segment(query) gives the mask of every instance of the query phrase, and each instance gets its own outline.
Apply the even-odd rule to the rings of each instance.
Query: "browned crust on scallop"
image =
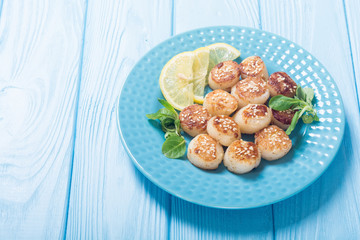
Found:
[[[195,104],[186,107],[180,112],[179,116],[181,125],[190,129],[199,129],[205,132],[206,130],[207,122],[210,120],[211,116],[207,110],[207,109],[202,106]]]
[[[238,161],[244,162],[250,164],[248,165],[252,165],[256,163],[258,158],[259,158],[259,153],[257,145],[255,143],[251,142],[244,141],[240,139],[235,141],[228,147],[227,151],[230,156]]]
[[[213,81],[217,83],[221,83],[231,81],[235,79],[235,78],[238,79],[240,78],[240,69],[239,64],[233,61],[226,61],[216,65],[211,71],[211,77]]]
[[[271,87],[275,93],[276,91],[276,95],[283,95],[289,97],[294,97],[296,92],[297,85],[295,82],[287,73],[283,72],[276,72],[272,74],[271,74],[268,80],[268,85],[270,89]]]
[[[272,109],[272,113],[274,118],[280,122],[287,125],[290,125],[293,117],[295,113],[295,111],[290,109],[282,111],[279,111]]]
[[[242,114],[245,119],[254,118],[258,118],[263,117],[269,114],[267,106],[263,104],[251,104],[247,106],[246,106],[242,113]]]
[[[244,77],[255,77],[257,76],[264,70],[265,66],[265,65],[262,59],[258,56],[252,56],[245,59],[239,64],[240,68],[241,76]]]
[[[224,133],[225,134],[232,133],[237,139],[239,136],[240,129],[238,125],[231,117],[223,115],[221,115],[213,117],[213,124],[216,129],[220,132]]]
[[[292,144],[292,143],[289,137],[285,132],[285,131],[280,128],[279,127],[274,125],[271,125],[259,131],[255,134],[255,144],[257,144],[260,149],[264,149],[264,150],[273,152],[278,150],[289,149],[291,148]]]
[[[230,114],[236,110],[238,106],[238,104],[237,100],[234,96],[227,92],[221,89],[217,89],[207,94],[205,98],[204,104],[204,106],[206,102],[206,107],[210,113],[210,114],[216,112],[222,111],[225,112],[224,109],[228,109],[229,114]]]
[[[214,139],[209,135],[205,134],[202,134],[197,136],[197,140],[196,145],[194,149],[189,149],[190,153],[192,153],[200,157],[202,160],[207,161],[212,161],[216,160],[217,153],[216,150],[217,141]]]
[[[265,94],[267,90],[266,85],[266,84],[261,78],[257,77],[247,77],[246,79],[242,80],[235,85],[235,94],[240,98],[244,100],[251,98],[254,98],[259,97]]]

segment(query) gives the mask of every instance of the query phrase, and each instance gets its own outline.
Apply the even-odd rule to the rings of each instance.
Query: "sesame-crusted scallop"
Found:
[[[236,111],[238,104],[237,99],[229,93],[221,89],[217,89],[207,94],[204,101],[203,106],[207,109],[210,114],[214,116],[217,115],[229,115]]]
[[[180,112],[179,116],[182,129],[188,134],[193,137],[199,134],[203,134],[206,133],[206,129],[208,120],[212,117],[211,116],[207,110],[207,109],[200,105],[194,104],[187,107],[186,107]]]
[[[292,146],[292,143],[288,135],[280,128],[274,125],[271,125],[265,128],[264,128],[255,134],[255,142],[259,149],[261,153],[262,158],[270,161],[279,159],[287,154],[290,150]]]
[[[266,102],[270,95],[269,91],[266,86],[266,82],[257,77],[249,77],[239,82],[235,85],[233,86],[231,90],[231,94],[237,99],[239,108],[240,108],[244,107],[250,103],[258,104],[262,104]]]
[[[289,97],[294,97],[296,92],[297,85],[293,79],[287,74],[284,72],[276,72],[272,74],[271,74],[268,80],[268,87],[271,96],[282,95]]]
[[[227,149],[224,156],[224,164],[227,168],[230,171],[237,174],[243,174],[249,172],[253,169],[259,166],[261,159],[261,154],[257,146],[253,142],[249,142],[239,139],[241,140],[234,141]]]
[[[224,153],[223,147],[213,138],[207,134],[200,134],[191,140],[188,146],[187,157],[190,162],[197,167],[204,169],[216,169],[219,165],[223,159]]]
[[[235,121],[240,127],[240,132],[248,134],[252,134],[256,132],[269,125],[271,121],[271,116],[272,114],[270,108],[263,104],[250,104],[245,107],[241,109],[237,112],[235,114],[233,117]]]
[[[238,125],[231,117],[223,115],[218,115],[220,116],[215,116],[211,118],[208,122],[207,126],[207,130],[208,134],[218,141],[219,141],[221,145],[225,146],[229,146],[233,141],[235,141],[241,137],[240,127]]]
[[[245,59],[239,64],[241,73],[241,78],[244,79],[248,77],[259,77],[265,81],[269,78],[268,72],[264,62],[263,61],[259,56],[251,56]]]
[[[282,111],[279,111],[272,109],[272,124],[274,124],[283,129],[286,130],[290,125],[295,113],[295,111],[290,109]]]
[[[237,63],[233,61],[226,61],[218,64],[213,68],[209,74],[208,81],[209,79],[209,84],[210,88],[214,89],[222,89],[228,91],[230,91],[231,87],[235,85],[239,80],[240,76],[240,69],[238,63]]]

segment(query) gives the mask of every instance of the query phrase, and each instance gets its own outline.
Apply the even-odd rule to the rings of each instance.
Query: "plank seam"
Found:
[[[77,88],[77,93],[75,105],[74,129],[73,144],[73,148],[70,166],[70,176],[68,189],[67,198],[67,203],[65,215],[65,224],[64,235],[63,239],[66,239],[68,223],[68,219],[70,200],[72,181],[73,169],[75,152],[75,148],[77,128],[78,112],[80,96],[80,92],[82,76],[83,63],[84,55],[85,35],[86,35],[87,14],[88,10],[88,0],[85,0],[84,24],[83,26],[82,37],[82,45],[80,51],[80,57],[79,72]]]
[[[261,11],[260,0],[258,0],[258,8],[259,22],[259,27],[262,31],[262,24]]]
[[[350,55],[351,56],[351,60],[353,75],[355,87],[355,89],[357,100],[358,109],[360,110],[360,102],[358,90],[356,78],[356,76],[354,64],[352,49],[352,46],[350,37],[350,33],[348,24],[348,20],[346,8],[345,0],[342,0],[343,6],[344,15],[345,19],[347,35],[348,39]]]
[[[172,201],[173,197],[171,194],[167,194],[169,195],[168,212],[167,217],[168,215],[167,228],[167,239],[169,240],[171,236],[171,225],[172,205]],[[174,36],[175,17],[175,0],[172,0],[171,13],[171,28],[170,33],[171,37]]]

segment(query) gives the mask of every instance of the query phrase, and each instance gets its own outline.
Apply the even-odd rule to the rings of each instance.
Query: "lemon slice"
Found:
[[[175,56],[171,59],[167,63],[162,70],[159,80],[160,88],[165,98],[172,106],[178,110],[181,110],[185,107],[193,104],[194,98],[194,93],[193,84],[194,80],[193,67],[195,56],[194,52],[184,52]]]
[[[195,57],[193,64],[193,79],[194,97],[194,101],[197,103],[202,104],[204,100],[204,91],[206,84],[206,78],[208,70],[209,60],[209,49],[205,47],[204,47],[197,49],[193,52]]]
[[[208,81],[208,75],[214,66],[222,62],[236,59],[241,55],[240,51],[230,45],[229,45],[225,43],[216,43],[208,46],[207,47],[209,50],[209,61],[208,70],[206,78],[206,84]]]

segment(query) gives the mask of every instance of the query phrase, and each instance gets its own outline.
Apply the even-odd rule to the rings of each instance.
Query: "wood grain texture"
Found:
[[[247,210],[225,210],[209,208],[196,205],[182,200],[172,196],[171,209],[170,239],[268,239],[272,239],[273,235],[272,209],[271,206]],[[258,27],[260,23],[258,12],[259,7],[256,1],[226,1],[222,2],[210,1],[175,1],[175,21],[174,32],[175,34],[195,28],[217,25],[237,25],[253,27]]]
[[[169,195],[148,181],[135,167],[122,146],[117,127],[117,106],[120,90],[128,74],[139,58],[158,43],[170,36],[171,28],[171,6],[168,1],[89,1],[88,5],[80,97],[79,102],[74,161],[67,230],[67,239],[164,239],[168,236],[169,202]]]
[[[74,138],[73,134],[75,119],[76,98],[78,88],[80,57],[83,29],[84,5],[82,1],[66,2],[59,0],[49,2],[45,0],[36,1],[1,1],[0,10],[0,137],[0,239],[50,239],[63,238],[65,224],[68,196],[68,190]]]
[[[343,0],[344,7],[343,5],[345,14],[348,33],[350,43],[349,45],[351,53],[353,70],[356,85],[355,88],[357,95],[358,107],[360,112],[360,68],[359,70],[360,62],[360,18],[358,12],[360,8],[360,1],[354,0]]]
[[[360,124],[355,83],[352,65],[347,30],[342,1],[286,1],[275,1],[265,0],[261,2],[262,29],[279,34],[299,44],[316,56],[325,66],[334,78],[340,90],[344,102],[346,118],[346,126],[344,140],[340,149],[334,161],[322,177],[304,191],[289,199],[274,205],[274,219],[276,239],[357,239],[360,235],[359,198],[358,189],[360,185],[360,167],[359,163],[360,155],[358,147],[360,144],[358,136],[360,131],[359,122]]]

